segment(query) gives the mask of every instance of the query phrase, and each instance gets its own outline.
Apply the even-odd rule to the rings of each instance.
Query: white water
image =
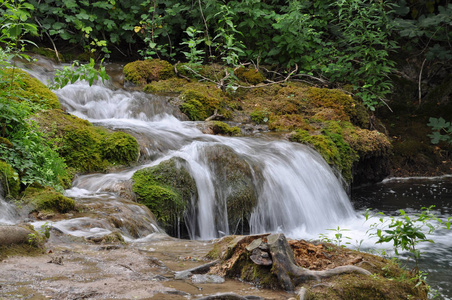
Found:
[[[2,192],[0,189],[0,224],[5,224],[9,225],[18,223],[20,219],[15,207],[15,205],[4,200],[5,199],[1,196]]]

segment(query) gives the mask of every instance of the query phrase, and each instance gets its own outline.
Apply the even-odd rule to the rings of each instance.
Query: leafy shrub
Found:
[[[452,144],[452,126],[450,122],[446,122],[445,119],[441,118],[434,118],[432,116],[429,120],[428,126],[432,127],[433,133],[428,135],[431,139],[432,144],[437,144],[441,142],[442,141]]]

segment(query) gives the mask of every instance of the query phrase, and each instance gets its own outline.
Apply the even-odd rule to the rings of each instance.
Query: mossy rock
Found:
[[[145,92],[154,93],[178,93],[182,91],[187,84],[187,80],[180,78],[174,77],[166,80],[154,81],[153,81],[145,86],[144,89]]]
[[[14,198],[18,196],[20,189],[20,181],[19,176],[13,168],[7,163],[1,160],[0,161],[0,185],[2,186],[4,194],[6,194],[2,196],[10,196]]]
[[[219,121],[212,121],[207,124],[208,127],[212,129],[213,134],[225,135],[232,136],[236,136],[240,134],[241,132],[240,128],[235,126],[230,126],[227,124],[223,122]]]
[[[356,107],[356,103],[354,99],[350,96],[341,91],[333,89],[319,88],[314,88],[312,87],[307,89],[306,97],[307,97],[309,102],[315,107],[324,109],[326,108],[330,108],[334,110],[335,114],[334,120],[349,121],[357,115]]]
[[[87,121],[66,113],[60,110],[50,110],[40,112],[34,116],[34,118],[41,130],[45,132],[50,141],[54,143],[57,148],[60,155],[65,158],[65,161],[68,167],[74,169],[73,173],[82,172],[87,172],[104,171],[109,167],[119,164],[128,165],[135,162],[139,156],[138,143],[134,137],[129,134],[122,132],[113,132],[101,127],[96,127]]]
[[[139,155],[139,146],[137,141],[134,137],[129,134],[122,132],[118,131],[108,136],[103,142],[103,157],[112,163],[117,164],[123,165],[127,165],[137,160]]]
[[[217,228],[225,229],[222,223],[223,208],[226,207],[229,226],[229,231],[233,233],[238,228],[249,228],[247,221],[250,217],[253,210],[257,203],[257,194],[254,183],[253,174],[259,170],[253,170],[251,166],[232,149],[223,145],[215,145],[206,149],[204,155],[208,159],[210,168],[215,179],[216,203],[215,207],[220,208],[215,213]]]
[[[49,89],[37,79],[33,77],[24,71],[17,69],[7,69],[3,71],[5,76],[3,84],[0,84],[0,90],[5,89],[5,84],[11,84],[11,87],[14,97],[11,99],[17,101],[22,101],[22,99],[26,99],[32,102],[40,105],[44,108],[49,109],[59,108],[61,107],[58,99],[56,95]]]
[[[221,90],[217,89],[216,86],[208,84],[209,85],[198,83],[191,83],[185,87],[180,96],[182,102],[180,106],[180,110],[189,117],[190,120],[204,120],[210,116],[214,114],[215,109],[219,108],[224,96],[222,94]]]
[[[177,231],[176,224],[179,219],[183,225],[183,217],[191,203],[192,199],[198,199],[196,183],[187,170],[185,160],[178,158],[174,158],[161,162],[159,165],[142,169],[134,173],[132,177],[133,183],[133,191],[137,196],[137,200],[148,207],[153,213],[162,227],[170,234],[176,234]]]
[[[239,80],[243,81],[252,85],[255,85],[261,83],[265,80],[265,78],[261,72],[257,69],[252,67],[247,68],[245,67],[240,67],[234,71],[234,73],[237,77]]]
[[[65,213],[70,211],[74,209],[75,205],[75,201],[72,199],[64,196],[60,193],[50,188],[28,187],[24,192],[24,200],[31,202],[35,206],[38,211],[49,211],[61,213]]]
[[[320,153],[327,163],[338,168],[345,180],[350,184],[352,180],[352,167],[354,162],[358,160],[358,157],[356,153],[343,138],[340,134],[324,129],[323,134],[311,134],[305,130],[299,129],[292,133],[289,139],[292,141],[310,145],[317,151]]]
[[[152,60],[136,61],[128,64],[124,67],[123,72],[125,76],[125,79],[137,85],[144,85],[153,81],[164,80],[175,76],[174,69],[172,65],[168,62],[163,60],[157,59],[150,59]]]

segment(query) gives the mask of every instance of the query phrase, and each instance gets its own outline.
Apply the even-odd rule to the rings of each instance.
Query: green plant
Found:
[[[216,30],[217,34],[212,40],[217,42],[215,42],[216,50],[219,51],[221,59],[228,65],[235,66],[239,65],[239,58],[245,54],[245,45],[238,39],[237,39],[236,35],[244,35],[236,29],[237,26],[233,22],[233,18],[234,12],[229,6],[225,5],[221,5],[219,12],[214,16],[216,17],[220,16]]]
[[[343,243],[344,239],[349,240],[351,240],[351,238],[347,236],[344,236],[343,233],[345,231],[350,231],[349,229],[345,229],[341,228],[339,226],[335,229],[327,229],[327,230],[335,232],[334,237],[335,238],[329,238],[329,236],[325,234],[320,234],[319,237],[322,241],[330,243],[343,248],[348,247],[345,245],[349,245],[352,244],[348,241],[346,241],[344,245]]]
[[[92,86],[95,80],[101,79],[104,84],[104,80],[109,80],[109,76],[106,72],[105,68],[102,64],[103,62],[103,58],[101,61],[98,69],[95,68],[95,63],[94,59],[90,59],[90,64],[81,64],[76,60],[70,67],[65,67],[61,70],[57,70],[55,74],[54,80],[54,84],[50,85],[50,89],[59,89],[65,86],[70,83],[72,84],[79,80],[84,80],[88,81],[89,85]]]
[[[190,51],[191,52],[183,52],[190,64],[200,64],[203,60],[203,56],[205,55],[205,51],[200,49],[198,49],[198,45],[204,42],[205,42],[204,38],[199,38],[198,35],[203,33],[204,32],[198,30],[195,28],[191,26],[187,28],[186,33],[189,37],[189,39],[180,44],[183,45],[187,45]]]
[[[441,142],[442,141],[452,144],[452,126],[450,122],[446,122],[445,119],[441,118],[435,118],[431,117],[429,120],[428,127],[432,127],[433,133],[428,135],[431,139],[431,143],[433,144],[437,144]]]
[[[396,255],[400,255],[400,251],[408,251],[415,264],[414,273],[418,273],[419,269],[419,260],[422,252],[417,247],[419,243],[427,242],[434,243],[432,239],[427,238],[426,233],[430,234],[443,224],[445,229],[450,229],[452,216],[445,222],[436,216],[432,211],[435,206],[433,205],[427,208],[422,206],[421,212],[410,216],[406,214],[404,210],[399,210],[399,217],[392,216],[388,218],[384,218],[384,213],[378,213],[379,217],[379,223],[375,223],[370,227],[376,229],[376,233],[371,233],[371,236],[376,236],[378,239],[377,243],[387,243],[392,242],[394,249]],[[369,210],[367,210],[365,215],[367,221],[370,217]]]

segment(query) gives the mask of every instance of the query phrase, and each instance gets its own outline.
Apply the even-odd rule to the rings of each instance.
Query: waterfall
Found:
[[[18,223],[19,219],[19,216],[14,205],[6,201],[5,200],[2,195],[4,193],[1,189],[1,184],[0,187],[0,224],[14,224]]]
[[[247,172],[253,195],[258,199],[247,221],[250,233],[273,232],[279,231],[289,234],[302,231],[319,231],[333,227],[344,219],[354,217],[355,213],[345,192],[328,165],[318,153],[306,146],[285,141],[280,141],[251,137],[226,137],[203,134],[196,126],[196,122],[183,121],[179,111],[168,104],[169,98],[138,92],[133,92],[96,85],[90,88],[85,82],[78,82],[55,92],[68,113],[88,120],[92,123],[112,129],[126,131],[136,136],[140,143],[146,143],[146,151],[152,154],[143,165],[120,172],[107,174],[94,174],[82,176],[74,183],[74,189],[82,189],[93,193],[108,190],[117,183],[129,179],[137,169],[156,165],[162,161],[175,157],[182,158],[187,164],[187,169],[195,181],[198,192],[196,203],[191,199],[193,207],[185,216],[185,221],[190,238],[209,239],[228,234],[233,234],[236,224],[229,224],[226,199],[235,191],[217,176],[218,170],[209,158],[212,153],[212,147],[223,147],[226,152],[240,160],[243,165],[248,166]],[[226,162],[215,165],[222,168]]]

